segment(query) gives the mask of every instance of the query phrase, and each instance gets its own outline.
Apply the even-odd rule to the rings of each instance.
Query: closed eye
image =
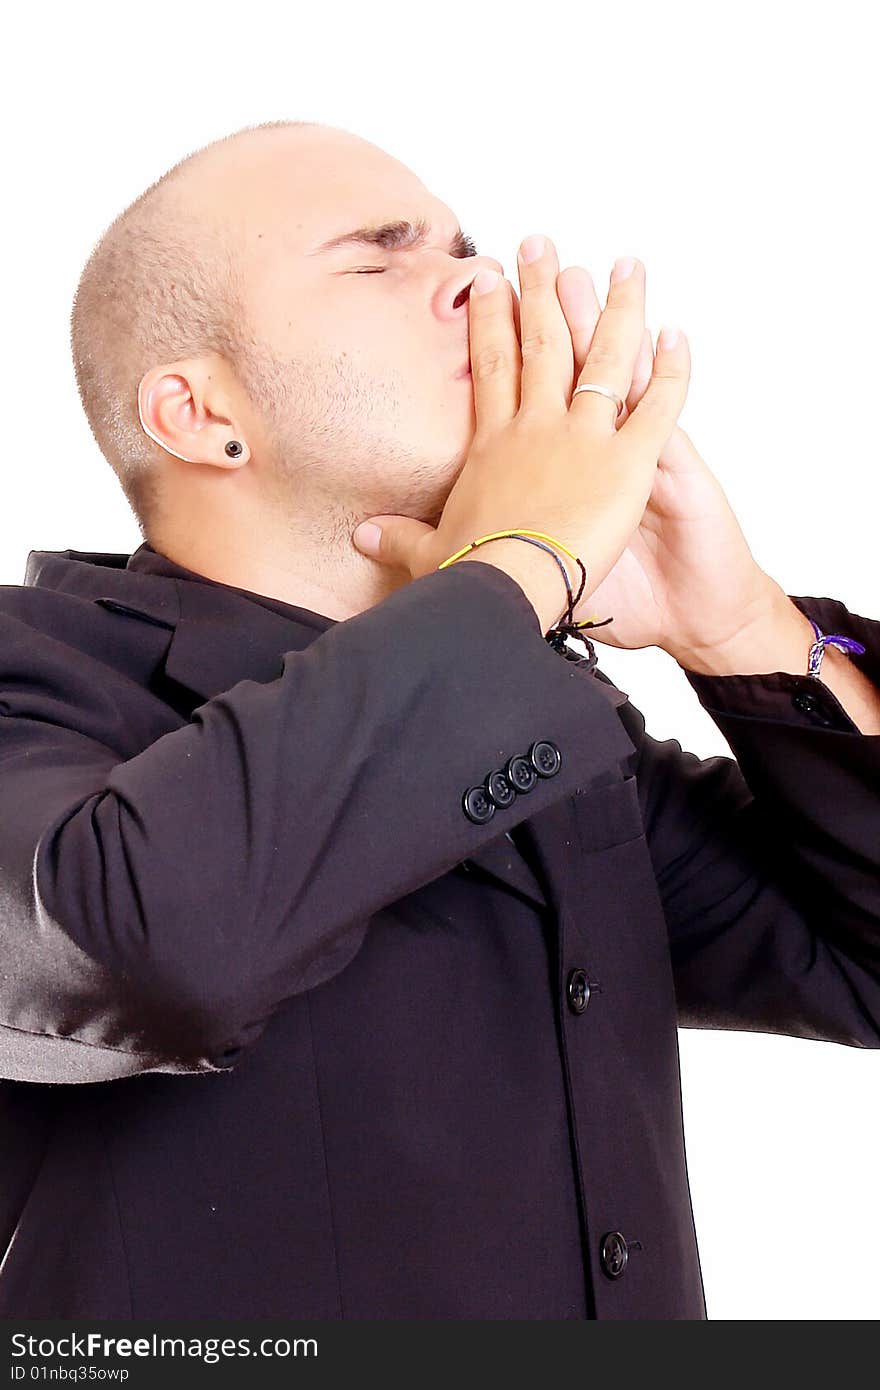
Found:
[[[457,258],[464,259],[474,257],[478,254],[477,248],[471,237],[461,233],[455,240],[452,249],[452,254]],[[367,267],[354,269],[351,273],[362,274],[373,274],[384,273],[386,267]]]

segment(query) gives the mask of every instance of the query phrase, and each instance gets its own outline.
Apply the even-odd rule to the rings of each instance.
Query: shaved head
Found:
[[[141,429],[137,408],[137,386],[149,366],[213,351],[247,372],[256,339],[250,323],[233,217],[227,221],[204,193],[232,170],[232,154],[255,147],[262,132],[279,130],[290,133],[319,123],[304,121],[277,121],[244,128],[193,152],[174,165],[115,218],[93,249],[78,281],[70,319],[71,349],[78,392],[90,427],[101,451],[113,468],[146,539],[158,520],[159,474],[156,466],[161,450]],[[234,184],[229,185],[230,206],[236,197]]]

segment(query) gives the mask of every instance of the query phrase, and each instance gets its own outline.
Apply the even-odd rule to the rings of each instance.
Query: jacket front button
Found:
[[[601,1264],[604,1272],[612,1279],[620,1277],[624,1272],[628,1258],[628,1250],[627,1243],[622,1234],[616,1230],[603,1236],[601,1244]]]
[[[540,777],[548,778],[557,774],[561,765],[561,755],[556,745],[547,740],[540,740],[533,743],[529,752],[529,758],[535,770]]]
[[[466,815],[473,823],[482,824],[488,822],[494,815],[496,811],[496,806],[488,797],[485,786],[481,785],[476,785],[467,789],[463,798],[463,808]]]
[[[538,775],[530,759],[523,755],[514,755],[508,761],[504,769],[505,776],[518,793],[527,793],[533,788],[538,779]]]
[[[571,971],[568,978],[567,991],[568,1004],[573,1013],[580,1014],[585,1010],[589,1001],[591,991],[587,976],[583,969],[577,968]]]
[[[491,801],[499,808],[505,808],[512,804],[516,797],[516,792],[502,770],[493,770],[486,779],[486,792]]]

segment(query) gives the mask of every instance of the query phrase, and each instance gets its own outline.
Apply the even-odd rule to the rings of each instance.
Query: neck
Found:
[[[232,527],[227,523],[209,524],[201,517],[198,526],[165,529],[148,540],[152,548],[177,564],[214,580],[295,605],[336,620],[346,620],[382,601],[409,580],[406,575],[359,554],[350,536],[360,518],[323,518],[321,527],[279,528],[276,520]]]

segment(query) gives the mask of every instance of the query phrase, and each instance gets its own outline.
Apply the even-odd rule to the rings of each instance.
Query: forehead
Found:
[[[364,225],[425,218],[439,244],[446,244],[458,226],[458,219],[446,204],[430,192],[412,170],[370,142],[355,137],[299,131],[296,138],[251,152],[236,172],[234,186],[238,188],[238,229],[249,260],[259,262],[282,255],[296,261],[303,271],[319,273],[327,257],[342,252],[309,255],[324,242]]]

